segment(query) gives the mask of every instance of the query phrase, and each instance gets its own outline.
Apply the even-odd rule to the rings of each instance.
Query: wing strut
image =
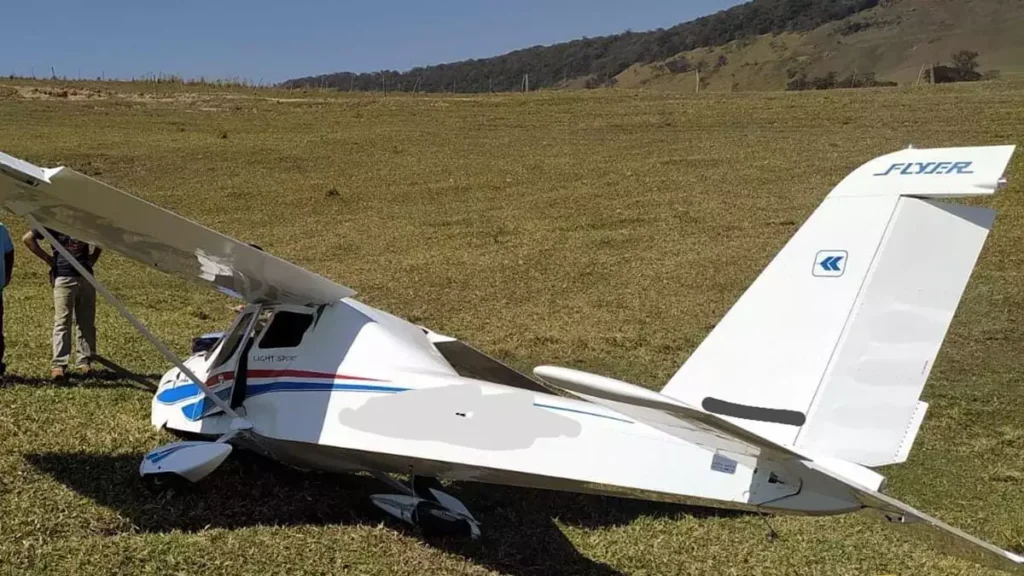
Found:
[[[117,298],[111,293],[69,253],[65,247],[55,240],[48,230],[44,227],[30,214],[23,215],[32,227],[46,238],[49,243],[112,305],[118,310],[120,314],[132,324],[136,330],[146,338],[156,349],[201,389],[204,395],[236,421],[231,424],[234,430],[243,430],[252,428],[252,424],[243,419],[223,400],[211,392],[201,380],[169,349],[123,306]]]

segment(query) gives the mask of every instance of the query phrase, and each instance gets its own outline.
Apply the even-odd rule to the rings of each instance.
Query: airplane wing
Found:
[[[174,276],[212,287],[221,292],[254,303],[281,303],[303,305],[327,304],[356,294],[353,290],[302,268],[65,167],[48,170],[0,152],[0,204],[18,216],[30,215],[43,225],[122,255]]]

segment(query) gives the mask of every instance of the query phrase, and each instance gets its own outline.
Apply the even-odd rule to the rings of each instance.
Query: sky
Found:
[[[499,2],[490,0],[394,0],[390,2],[307,0],[270,1],[266,0],[2,0],[4,25],[0,38],[0,75],[49,76],[52,68],[57,76],[88,78],[128,78],[159,74],[196,78],[245,79],[254,82],[273,83],[292,78],[342,71],[406,70],[412,67],[496,55],[520,48],[621,32],[664,28],[742,3],[736,0],[523,0]]]

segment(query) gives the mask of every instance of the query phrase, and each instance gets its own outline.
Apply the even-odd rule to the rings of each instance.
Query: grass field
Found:
[[[1024,122],[1024,86],[1011,83],[850,92],[679,95],[613,91],[564,94],[392,97],[238,90],[153,93],[137,86],[80,85],[74,98],[0,85],[0,150],[43,165],[68,165],[357,289],[363,301],[466,340],[526,371],[539,363],[563,364],[659,388],[835,184],[861,162],[912,143],[918,147],[1018,143]],[[97,379],[62,388],[47,382],[52,305],[42,263],[20,248],[5,305],[10,386],[0,390],[0,574],[738,574],[988,574],[923,547],[907,537],[860,517],[772,520],[782,539],[768,543],[764,519],[675,506],[467,484],[452,487],[486,525],[482,543],[424,542],[371,507],[365,497],[381,486],[369,479],[300,473],[239,458],[222,467],[193,493],[153,499],[136,480],[141,454],[170,439],[149,428],[149,392],[132,379]],[[1024,552],[1024,184],[1024,156],[1019,151],[1009,174],[1011,186],[989,202],[1000,213],[923,397],[932,404],[908,464],[887,469],[888,493],[998,545]],[[97,274],[163,339],[183,354],[192,335],[225,327],[231,316],[226,298],[166,277],[109,253],[98,263]],[[109,305],[99,304],[100,353],[150,381],[168,367]],[[3,221],[17,238],[26,224],[7,214]]]

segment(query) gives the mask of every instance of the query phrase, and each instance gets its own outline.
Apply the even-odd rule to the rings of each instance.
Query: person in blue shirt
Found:
[[[4,256],[4,263],[0,270],[0,385],[2,385],[4,376],[6,372],[4,328],[3,319],[4,315],[3,294],[3,290],[9,284],[12,277],[14,258],[14,247],[8,229],[0,222],[0,251]]]

